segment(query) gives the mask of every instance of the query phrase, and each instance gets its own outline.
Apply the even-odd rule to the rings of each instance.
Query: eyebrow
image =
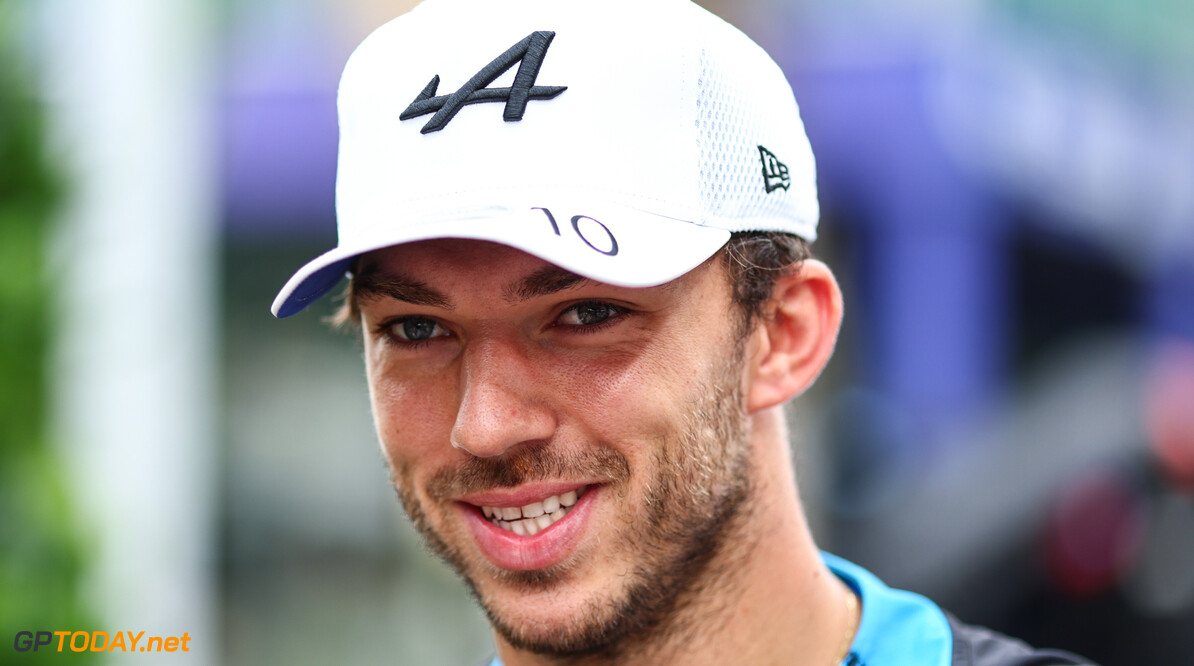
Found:
[[[353,288],[359,298],[383,296],[413,304],[454,310],[455,306],[448,297],[418,280],[398,274],[366,270],[354,276]],[[503,289],[503,300],[512,304],[557,293],[593,281],[589,279],[556,266],[546,266],[531,273]]]
[[[354,276],[353,288],[359,297],[383,296],[417,305],[422,305],[452,310],[456,308],[447,297],[423,283],[405,276],[393,274],[380,274],[374,271],[366,271]]]
[[[589,279],[556,266],[547,266],[533,272],[506,288],[503,292],[503,299],[510,303],[525,301],[534,298],[553,294],[593,281]]]

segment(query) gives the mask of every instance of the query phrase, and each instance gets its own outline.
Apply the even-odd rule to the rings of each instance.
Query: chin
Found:
[[[485,609],[494,630],[504,642],[517,649],[542,655],[561,657],[607,654],[615,643],[615,637],[610,635],[606,628],[611,624],[608,618],[595,617],[595,607],[585,604],[555,609],[536,608],[531,613],[527,607],[518,608],[509,615],[487,607]]]
[[[478,588],[471,579],[468,584],[495,631],[504,642],[517,649],[543,655],[562,656],[580,656],[606,653],[617,632],[619,609],[625,604],[619,603],[617,590],[611,590],[609,585],[586,585],[577,572],[558,567],[534,571],[503,572],[499,580],[491,578]],[[589,576],[594,580],[617,580],[617,576]]]

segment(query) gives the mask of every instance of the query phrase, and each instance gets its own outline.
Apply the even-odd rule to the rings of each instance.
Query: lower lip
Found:
[[[574,551],[591,513],[591,509],[598,493],[598,486],[590,486],[563,518],[534,535],[522,536],[498,527],[484,517],[478,507],[461,503],[460,508],[465,514],[468,525],[482,553],[494,564],[502,569],[523,571],[540,569],[559,563]]]

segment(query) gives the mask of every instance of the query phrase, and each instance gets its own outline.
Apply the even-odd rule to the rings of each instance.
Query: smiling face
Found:
[[[685,600],[728,573],[750,540],[745,518],[755,476],[745,408],[745,344],[738,339],[740,321],[721,262],[716,258],[671,283],[647,289],[621,288],[585,280],[517,250],[481,241],[439,240],[409,244],[374,253],[362,261],[356,282],[364,330],[367,370],[377,430],[403,505],[428,544],[467,580],[502,640],[517,648],[554,655],[613,654],[660,629],[668,631]]]

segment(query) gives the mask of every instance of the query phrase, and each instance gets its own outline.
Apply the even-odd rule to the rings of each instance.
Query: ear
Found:
[[[767,305],[754,333],[757,342],[753,356],[747,404],[749,414],[781,404],[798,395],[810,386],[825,366],[833,352],[843,312],[842,295],[833,274],[823,262],[809,258],[797,272],[780,278],[774,286],[771,302]]]

